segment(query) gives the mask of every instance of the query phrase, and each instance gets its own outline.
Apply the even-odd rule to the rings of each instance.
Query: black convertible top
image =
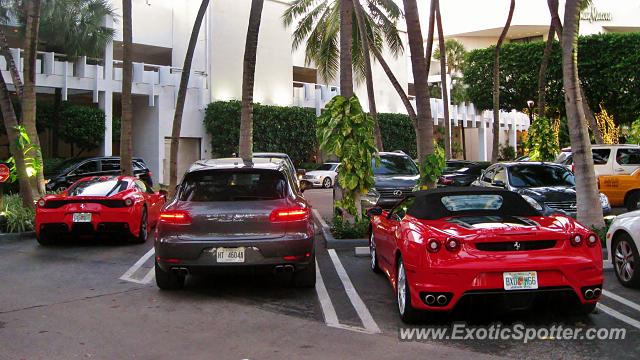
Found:
[[[456,215],[466,214],[528,217],[529,216],[541,216],[542,214],[531,206],[523,197],[514,192],[504,189],[481,187],[446,187],[432,190],[425,190],[416,192],[411,195],[415,197],[415,201],[407,210],[407,214],[420,219],[433,220]],[[503,201],[499,209],[495,210],[451,211],[443,204],[442,198],[448,196],[455,196],[458,195],[498,195],[502,197]]]

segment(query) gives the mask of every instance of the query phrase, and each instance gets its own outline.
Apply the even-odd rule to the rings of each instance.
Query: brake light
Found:
[[[453,238],[448,238],[445,244],[446,249],[452,252],[454,252],[458,250],[460,248],[461,244],[460,240]]]
[[[440,249],[441,246],[440,241],[434,238],[432,238],[428,240],[427,245],[427,250],[432,253],[437,253]]]
[[[309,216],[309,209],[307,208],[293,207],[295,208],[288,208],[276,209],[272,211],[269,218],[271,222],[282,222],[295,221],[306,220]]]
[[[192,219],[190,215],[187,211],[181,210],[167,210],[169,211],[164,211],[160,213],[159,220],[160,222],[173,225],[187,225],[191,224]]]
[[[40,199],[37,204],[38,204],[39,207],[45,207],[46,203],[47,202],[43,199]]]
[[[129,207],[133,205],[133,200],[129,198],[125,199],[124,202],[125,206]]]
[[[570,240],[572,246],[577,247],[581,246],[583,242],[583,237],[579,234],[575,234],[573,235],[572,235]]]
[[[598,238],[595,234],[592,233],[588,235],[587,240],[587,245],[591,247],[595,246],[597,244]]]

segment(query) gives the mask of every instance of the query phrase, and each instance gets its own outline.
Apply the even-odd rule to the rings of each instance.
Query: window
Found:
[[[509,168],[509,178],[511,186],[516,187],[538,187],[561,186],[571,187],[575,186],[575,178],[573,173],[564,167],[559,166],[537,165],[517,165]]]
[[[255,170],[249,171],[235,171],[213,170],[211,171],[199,171],[188,174],[180,187],[179,200],[184,201],[204,202],[223,201],[247,201],[283,199],[287,192],[287,182],[282,172],[274,171]]]
[[[116,180],[100,181],[102,180],[94,180],[82,181],[68,189],[68,196],[103,196],[108,197],[123,191],[127,189],[129,184],[127,181],[121,180]]]
[[[490,183],[492,182],[492,178],[495,170],[495,167],[494,169],[490,169],[484,172],[484,173],[482,176],[482,177],[481,181]]]
[[[406,156],[399,156],[392,155],[388,156],[382,156],[380,159],[380,163],[377,167],[376,160],[372,158],[372,163],[373,171],[374,175],[406,175],[411,176],[418,175],[419,172],[415,164],[412,159]]]
[[[528,43],[538,41],[543,41],[543,36],[541,35],[536,35],[534,36],[530,36],[526,37],[516,38],[510,40],[511,43]]]
[[[445,196],[440,199],[442,203],[448,211],[454,212],[465,211],[490,210],[498,210],[502,207],[503,201],[503,197],[499,195],[481,195],[475,194],[473,195],[461,195]]]
[[[603,165],[607,164],[611,153],[611,149],[593,149],[592,152],[593,155],[594,165]]]
[[[317,170],[322,171],[334,171],[337,166],[336,164],[324,163],[326,164],[322,164],[319,168],[318,166]]]
[[[395,207],[391,210],[390,218],[399,221],[403,219],[407,212],[407,211],[412,205],[415,201],[415,197],[408,197]]]
[[[136,180],[135,183],[136,186],[140,191],[152,194],[154,193],[153,190],[142,181],[140,180]]]
[[[118,172],[120,169],[120,161],[116,159],[112,159],[108,160],[107,159],[103,159],[101,163],[102,163],[102,171],[113,171]]]
[[[500,181],[504,183],[505,184],[507,184],[507,174],[505,168],[499,168],[496,173],[492,181],[493,182]]]
[[[640,165],[640,149],[636,148],[624,148],[622,149],[618,149],[617,153],[616,158],[617,163],[621,165]]]
[[[84,174],[93,173],[98,171],[98,162],[97,160],[93,160],[84,163],[77,168],[75,172],[77,173],[75,174]]]

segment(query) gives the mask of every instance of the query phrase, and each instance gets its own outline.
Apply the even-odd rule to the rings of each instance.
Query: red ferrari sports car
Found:
[[[130,236],[133,241],[141,243],[146,241],[149,229],[154,226],[157,222],[161,208],[165,202],[166,195],[163,191],[156,193],[142,181],[134,177],[121,176],[84,177],[73,184],[65,191],[56,195],[47,195],[37,201],[35,221],[35,229],[38,242],[43,245],[51,244],[58,238],[68,236],[81,236],[107,234],[122,234]]]
[[[396,292],[398,309],[401,319],[407,322],[415,321],[427,311],[450,311],[465,298],[497,297],[511,309],[528,308],[539,296],[557,296],[564,300],[577,300],[579,313],[591,313],[601,295],[603,279],[601,243],[597,235],[570,217],[558,214],[545,216],[517,193],[500,189],[467,187],[419,191],[406,198],[388,212],[375,207],[368,211],[371,223],[370,234],[371,270],[385,272]]]

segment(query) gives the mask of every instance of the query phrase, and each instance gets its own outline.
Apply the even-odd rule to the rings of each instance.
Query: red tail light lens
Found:
[[[598,236],[592,233],[587,236],[587,245],[591,247],[595,246],[597,244],[598,240]]]
[[[453,238],[448,238],[445,244],[446,249],[452,252],[458,251],[461,245],[461,241],[457,239]]]
[[[37,204],[40,207],[44,207],[46,205],[46,201],[44,199],[40,199]]]
[[[576,247],[581,246],[583,242],[583,238],[582,235],[578,234],[573,234],[571,237],[571,242],[572,246]]]
[[[272,211],[269,218],[271,222],[284,222],[306,220],[309,216],[309,208],[294,207],[296,208],[288,208],[276,209]]]
[[[127,199],[125,199],[124,202],[125,206],[127,206],[128,207],[133,205],[133,200],[129,198]]]
[[[190,215],[187,211],[179,210],[171,210],[167,211],[160,212],[159,220],[160,222],[173,225],[187,225],[191,224],[192,219]]]
[[[427,250],[432,253],[436,253],[440,250],[441,246],[441,244],[439,240],[432,238],[428,240],[427,245]]]

